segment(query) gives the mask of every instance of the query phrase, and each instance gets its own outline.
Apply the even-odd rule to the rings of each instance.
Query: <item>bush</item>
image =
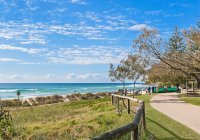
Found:
[[[40,97],[36,97],[35,99],[36,101],[39,105],[48,104],[54,103],[63,102],[64,97],[63,99],[63,97],[58,95],[53,95],[55,96]]]
[[[1,108],[0,113],[0,134],[1,138],[7,140],[12,139],[12,138],[15,133],[14,125],[13,124],[12,119],[8,111],[3,110],[3,108]]]
[[[17,107],[15,106],[20,106],[23,104],[16,99],[12,99],[14,100],[1,100],[1,102],[2,106],[7,107],[15,107],[13,106]]]
[[[168,88],[171,87],[172,84],[169,82],[165,82],[164,85],[168,87]]]
[[[164,87],[164,83],[160,82],[158,86],[158,88],[160,88]]]

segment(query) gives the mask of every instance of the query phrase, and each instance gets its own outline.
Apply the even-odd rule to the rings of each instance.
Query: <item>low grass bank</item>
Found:
[[[15,125],[19,128],[18,139],[35,140],[59,140],[70,139],[68,140],[87,139],[96,136],[100,134],[119,127],[131,122],[133,118],[133,114],[129,115],[126,111],[121,115],[117,115],[115,107],[111,105],[111,100],[108,96],[107,98],[96,99],[92,100],[84,100],[76,101],[65,103],[61,103],[39,106],[30,107],[18,110],[12,110],[11,113],[15,121]],[[142,95],[140,96],[136,96],[136,98],[141,99],[145,101],[146,109],[146,116],[148,133],[149,134],[147,137],[143,137],[144,140],[147,140],[150,135],[152,135],[158,140],[195,140],[200,139],[200,135],[183,125],[173,120],[161,113],[157,111],[150,106],[150,100],[153,95]],[[123,140],[130,139],[130,137],[122,137]]]
[[[135,98],[141,99],[145,101],[146,109],[146,114],[147,128],[149,132],[155,136],[157,140],[196,140],[200,139],[200,135],[187,127],[174,120],[159,112],[152,108],[150,104],[150,100],[152,96],[153,95],[141,95],[143,96],[138,96]]]
[[[84,139],[88,139],[95,136],[107,131],[114,129],[128,123],[132,121],[134,115],[128,115],[128,113],[125,113],[121,116],[116,113],[116,109],[111,103],[111,99],[108,97],[106,98],[90,100],[85,100],[75,101],[67,103],[63,103],[53,104],[49,105],[37,106],[21,109],[19,111],[15,110],[11,111],[13,117],[16,125],[19,129],[19,134],[18,138],[22,139],[37,140],[61,140],[67,139],[71,140]]]
[[[191,104],[200,106],[200,96],[198,93],[199,96],[192,96],[188,94],[180,94],[179,96],[181,100],[182,100],[188,103],[192,103]]]

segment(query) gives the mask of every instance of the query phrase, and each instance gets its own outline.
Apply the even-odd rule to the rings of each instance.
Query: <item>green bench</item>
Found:
[[[164,89],[166,88],[158,88],[158,91],[157,89],[156,93],[160,93],[173,92],[177,92],[177,88],[175,87],[172,87],[168,88]]]

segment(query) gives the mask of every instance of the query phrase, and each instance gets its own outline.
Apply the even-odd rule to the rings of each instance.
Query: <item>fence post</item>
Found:
[[[117,110],[118,113],[119,111],[119,98],[117,97],[115,97],[116,102],[117,106],[116,110]]]
[[[111,95],[111,100],[113,106],[114,104],[114,99],[113,95]]]
[[[131,131],[131,140],[134,140],[134,131]]]
[[[143,127],[146,132],[146,121],[145,108],[145,102],[143,100],[142,105],[142,112],[143,110],[142,116],[143,122],[142,120],[143,124]]]
[[[130,100],[128,98],[128,114],[130,114]]]
[[[139,140],[139,138],[138,127],[136,128],[132,131],[131,132],[131,140]]]

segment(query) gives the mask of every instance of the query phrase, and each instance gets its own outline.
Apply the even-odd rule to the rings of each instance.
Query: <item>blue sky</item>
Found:
[[[110,82],[108,76],[109,62],[116,64],[130,52],[134,53],[131,47],[133,39],[140,33],[141,28],[155,28],[159,30],[162,37],[167,38],[172,32],[174,27],[177,26],[181,29],[188,28],[195,25],[200,19],[200,1],[198,0],[120,0],[32,0],[0,0],[0,82]]]

